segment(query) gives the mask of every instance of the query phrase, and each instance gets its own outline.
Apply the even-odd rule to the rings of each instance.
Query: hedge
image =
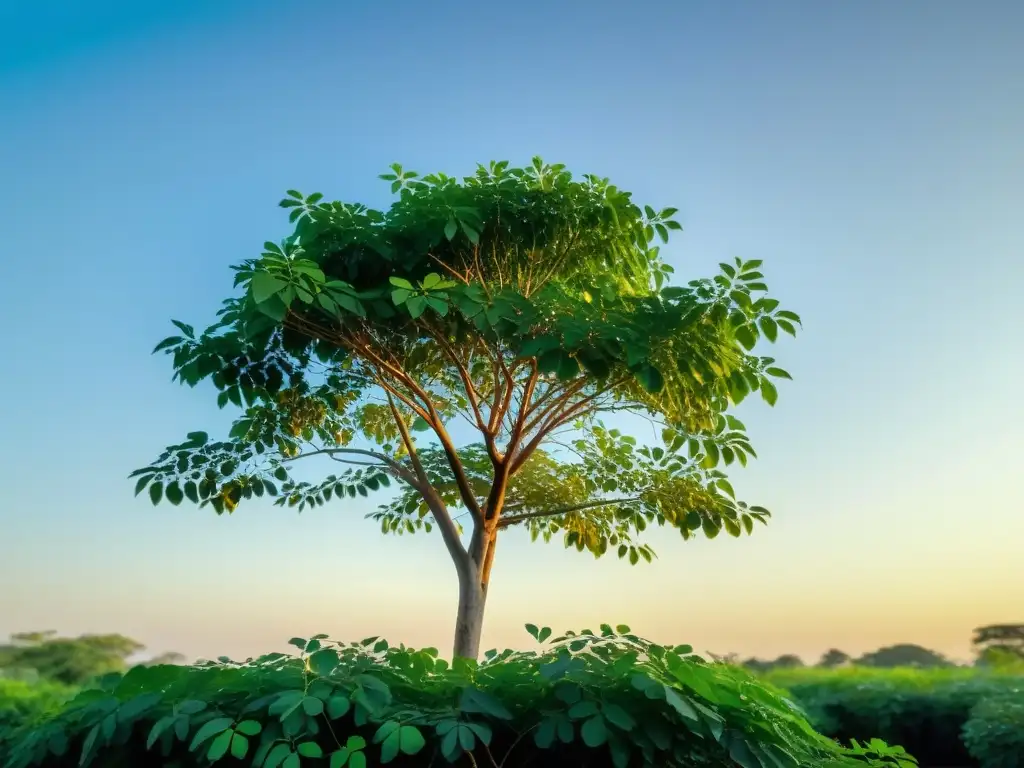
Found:
[[[56,716],[20,730],[4,757],[8,768],[155,765],[178,768],[244,760],[260,768],[403,766],[583,766],[604,768],[692,766],[758,768],[882,767],[911,768],[917,763],[903,751],[878,741],[846,748],[814,731],[793,703],[774,688],[735,668],[701,659],[688,646],[662,647],[633,636],[627,627],[602,626],[600,632],[569,633],[549,641],[551,630],[528,627],[542,646],[536,651],[488,652],[481,663],[460,660],[448,665],[432,648],[417,651],[373,638],[354,644],[331,643],[324,635],[290,641],[301,651],[297,656],[276,653],[238,663],[226,658],[192,666],[138,667],[79,694]]]
[[[971,716],[963,730],[964,742],[968,751],[978,762],[981,768],[1024,768],[1024,684],[1013,693],[990,698],[979,703],[972,711]]]
[[[3,754],[6,744],[19,728],[38,722],[49,715],[55,714],[75,693],[74,689],[47,682],[30,682],[0,678],[0,754]]]
[[[1024,698],[1024,676],[966,668],[935,670],[902,669],[878,670],[853,667],[840,670],[799,669],[768,672],[763,679],[787,691],[801,705],[816,728],[825,735],[844,740],[875,736],[903,746],[925,766],[956,766],[979,765],[985,768],[1024,767],[1024,737],[999,736],[1000,743],[1011,745],[1016,762],[986,762],[986,740],[997,740],[995,734],[1014,731],[1014,712],[1019,717],[1020,705],[999,704],[985,705],[991,701],[1021,702]]]

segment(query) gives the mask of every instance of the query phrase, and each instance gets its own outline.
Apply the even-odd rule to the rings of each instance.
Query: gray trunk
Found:
[[[476,569],[469,569],[469,573],[460,572],[459,577],[460,592],[454,639],[453,656],[477,660],[479,656],[486,597],[486,591],[481,585]]]

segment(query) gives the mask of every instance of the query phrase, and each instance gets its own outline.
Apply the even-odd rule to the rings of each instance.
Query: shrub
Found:
[[[969,668],[931,670],[909,669],[874,670],[854,667],[840,670],[781,670],[764,675],[764,679],[788,691],[804,709],[814,726],[827,736],[847,741],[875,736],[902,745],[925,765],[970,765],[971,759],[961,735],[973,709],[981,702],[1020,688],[1024,678],[1008,674],[990,673]]]
[[[488,652],[481,663],[460,658],[450,665],[432,649],[416,651],[373,638],[348,645],[331,643],[323,636],[292,640],[301,656],[274,654],[240,663],[227,659],[191,666],[138,667],[79,695],[57,717],[22,733],[5,760],[10,768],[143,765],[204,766],[230,756],[264,768],[403,766],[451,763],[462,766],[661,766],[776,768],[804,766],[915,766],[913,758],[880,742],[849,750],[816,733],[786,697],[740,670],[698,658],[687,645],[666,649],[604,624],[600,632],[567,633],[534,652]],[[529,626],[532,635],[543,644],[552,631]]]
[[[963,730],[963,739],[968,751],[982,768],[1024,768],[1024,684],[1012,696],[1008,695],[987,699],[976,706]]]
[[[14,732],[23,727],[37,722],[47,715],[55,713],[73,694],[74,690],[63,686],[51,683],[30,682],[0,678],[0,755],[3,751],[5,743]]]

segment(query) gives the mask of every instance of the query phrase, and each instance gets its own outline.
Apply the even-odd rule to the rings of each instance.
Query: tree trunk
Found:
[[[487,588],[481,584],[479,571],[476,567],[459,571],[459,598],[454,640],[453,656],[477,660],[479,656]]]
[[[483,520],[476,520],[466,560],[456,562],[460,591],[454,642],[454,657],[461,657],[475,660],[479,658],[484,612],[497,540],[497,524],[504,501],[508,477],[507,471],[503,466],[497,474],[487,501],[483,507]]]

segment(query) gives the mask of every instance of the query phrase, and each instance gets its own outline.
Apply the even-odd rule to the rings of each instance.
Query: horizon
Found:
[[[0,321],[8,331],[0,459],[9,477],[0,494],[0,635],[51,628],[63,635],[121,632],[153,650],[206,658],[255,656],[285,647],[288,637],[326,631],[338,641],[377,635],[412,646],[448,649],[457,596],[455,574],[437,535],[386,540],[364,516],[375,500],[302,513],[254,503],[232,516],[134,498],[127,474],[194,429],[226,433],[229,415],[217,409],[210,388],[172,385],[168,360],[148,353],[179,319],[202,326],[231,286],[229,267],[289,232],[277,202],[289,188],[386,207],[388,164],[462,176],[488,160],[564,162],[575,175],[596,172],[650,205],[678,207],[683,230],[664,250],[680,284],[737,257],[760,259],[773,294],[802,316],[804,331],[772,352],[795,381],[781,382],[779,404],[746,403],[738,409],[760,458],[729,475],[740,496],[772,510],[772,521],[748,538],[684,541],[662,530],[648,537],[660,559],[634,567],[507,535],[497,558],[485,622],[485,647],[526,647],[525,622],[565,629],[623,622],[650,640],[766,659],[794,652],[810,664],[833,646],[855,656],[883,646],[911,642],[966,661],[974,627],[1024,621],[1024,519],[1011,489],[1024,446],[1024,415],[1016,388],[1024,373],[1017,302],[1024,249],[1024,52],[1014,34],[1024,21],[1024,6],[1007,0],[976,9],[952,2],[807,6],[794,2],[721,6],[648,2],[624,14],[619,6],[520,4],[512,17],[462,2],[353,9],[316,0],[296,7],[265,2],[136,7],[120,0],[103,0],[86,10],[61,2],[43,12],[23,5],[0,28],[0,110],[0,164],[8,181],[0,195],[6,241]]]

